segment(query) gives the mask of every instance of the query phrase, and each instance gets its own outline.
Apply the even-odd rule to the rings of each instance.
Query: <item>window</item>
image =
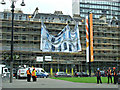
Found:
[[[106,40],[104,40],[104,43],[106,43]]]
[[[101,34],[97,33],[97,37],[98,36]]]
[[[106,53],[106,51],[103,52]]]
[[[11,42],[12,41],[7,41],[7,44],[10,44]]]
[[[7,32],[10,32],[11,30],[11,28],[7,27]]]
[[[106,47],[106,45],[103,46]]]
[[[34,42],[34,44],[37,44],[37,42]]]
[[[20,21],[22,19],[22,15],[20,15],[19,18]]]
[[[18,36],[13,36],[15,37],[13,38],[18,40]]]
[[[104,34],[104,38],[105,37],[108,35]]]
[[[16,32],[18,32],[18,29],[13,30]]]
[[[38,37],[34,37],[34,40],[38,40]]]
[[[26,31],[23,27],[22,31]]]
[[[26,36],[22,36],[22,39],[25,40],[26,40]]]
[[[101,43],[100,39],[99,41],[98,39],[98,43]]]
[[[34,28],[34,32],[37,32],[36,28],[35,30]]]
[[[24,44],[27,42],[23,41],[23,45]]]
[[[113,37],[116,35],[112,34]]]
[[[99,55],[101,52],[102,51],[98,51]]]
[[[18,41],[15,41],[15,44],[18,44]]]
[[[10,35],[7,35],[7,39],[10,39]]]

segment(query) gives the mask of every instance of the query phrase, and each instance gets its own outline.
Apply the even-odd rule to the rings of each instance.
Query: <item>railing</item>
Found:
[[[94,56],[118,56],[118,53],[97,53],[99,54],[94,53]]]
[[[35,48],[23,47],[14,47],[14,50],[19,51],[40,51],[40,49],[39,48]],[[6,45],[5,47],[3,46],[4,47],[0,48],[2,50],[10,50],[11,49],[9,45],[8,48]]]

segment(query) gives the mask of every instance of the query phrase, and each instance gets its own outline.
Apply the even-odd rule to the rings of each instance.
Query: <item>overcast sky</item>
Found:
[[[21,10],[25,13],[33,13],[36,7],[40,8],[39,9],[39,12],[42,13],[54,13],[55,10],[59,11],[63,11],[63,14],[72,15],[72,0],[24,0],[26,5],[27,6],[22,7],[24,6],[20,6],[20,5],[22,1],[23,0],[17,0],[16,5],[15,3],[15,8],[21,8]],[[4,0],[6,3],[6,5],[4,5],[0,4],[0,11],[3,11],[5,9],[12,9],[10,8],[11,4],[11,0]],[[0,0],[1,3],[2,0]]]

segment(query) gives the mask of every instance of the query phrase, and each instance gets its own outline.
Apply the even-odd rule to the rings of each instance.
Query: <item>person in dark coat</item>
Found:
[[[118,83],[117,82],[117,71],[115,67],[113,67],[113,72],[114,80],[114,84]]]
[[[101,77],[101,74],[99,68],[98,68],[96,73],[97,79],[97,84],[99,84],[99,80],[102,85]]]
[[[37,70],[33,69],[32,74],[33,82],[37,81],[36,80],[36,71]]]
[[[27,73],[27,81],[30,82],[31,80],[31,75],[30,68],[28,68]]]
[[[112,82],[112,72],[109,66],[109,69],[107,70],[108,82],[109,85],[109,77],[111,80],[111,84]]]

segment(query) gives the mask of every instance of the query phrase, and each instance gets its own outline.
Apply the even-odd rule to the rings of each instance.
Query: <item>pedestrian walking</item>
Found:
[[[114,80],[114,84],[118,83],[117,82],[117,71],[115,67],[113,67],[113,72]]]
[[[111,79],[111,84],[112,82],[112,75],[110,67],[109,68],[107,71],[108,81],[108,85],[109,83],[109,79]]]
[[[36,71],[37,70],[33,69],[32,74],[33,82],[37,81],[36,80]]]
[[[98,68],[96,73],[97,79],[97,84],[99,84],[99,80],[102,85],[101,77],[101,74],[99,68]]]
[[[31,80],[31,75],[30,68],[28,68],[27,73],[27,81],[30,82]]]

